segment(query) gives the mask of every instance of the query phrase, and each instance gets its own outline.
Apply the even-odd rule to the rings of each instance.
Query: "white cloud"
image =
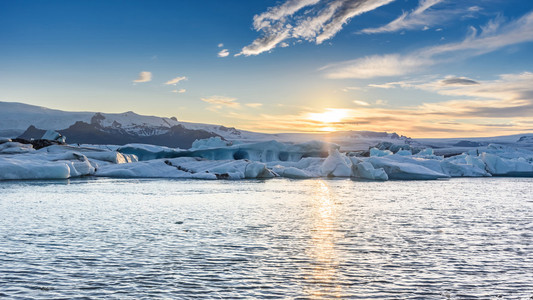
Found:
[[[320,70],[326,70],[326,77],[331,78],[367,78],[403,75],[415,72],[425,67],[457,59],[457,52],[461,52],[463,58],[466,58],[491,52],[506,46],[533,41],[533,12],[530,12],[519,19],[502,26],[489,25],[484,27],[487,31],[482,31],[479,35],[477,30],[474,27],[470,36],[460,42],[440,45],[421,49],[405,55],[395,54],[380,55],[370,56],[354,60],[342,62],[325,66]]]
[[[354,100],[353,103],[358,105],[365,106],[369,106],[370,104],[364,101],[358,100]]]
[[[464,77],[448,76],[443,79],[433,80],[429,81],[425,80],[421,80],[406,82],[393,82],[386,84],[394,87],[413,88],[437,93],[441,95],[452,96],[459,99],[455,100],[432,103],[424,103],[415,108],[418,114],[437,115],[447,114],[452,115],[456,118],[472,118],[481,117],[500,118],[527,117],[533,114],[533,80],[533,73],[527,72],[515,74],[506,74],[500,75],[498,79],[494,80],[477,81]]]
[[[219,43],[218,46],[218,48],[221,48],[225,45],[223,43]]]
[[[340,63],[329,65],[321,69],[324,70],[328,70],[326,76],[333,79],[346,78],[367,78],[393,76],[401,75],[418,70],[427,65],[433,64],[432,60],[417,57],[415,56],[403,56],[395,54],[390,55],[377,55]]]
[[[417,8],[410,12],[405,12],[399,17],[386,25],[380,27],[364,29],[360,32],[369,34],[372,33],[393,32],[408,29],[412,29],[421,27],[425,30],[429,29],[428,25],[430,25],[441,22],[443,19],[453,16],[449,11],[444,12],[442,11],[427,11],[432,7],[444,1],[445,0],[420,0]],[[453,15],[457,14],[456,10]]]
[[[243,48],[238,55],[256,55],[273,49],[279,45],[285,48],[288,44],[283,42],[287,39],[291,38],[302,39],[320,44],[333,37],[354,17],[373,10],[396,0],[288,0],[278,6],[270,8],[264,13],[254,16],[254,29],[264,35],[255,40],[249,45]],[[297,13],[305,7],[310,8],[299,15]]]
[[[186,91],[186,89],[178,89],[180,90],[176,89],[171,91],[174,93],[185,93]]]
[[[264,105],[261,103],[246,103],[245,105],[252,108],[258,108]]]
[[[179,77],[177,77],[170,80],[166,82],[165,83],[165,84],[170,85],[175,85],[181,81],[186,80],[187,80],[187,77],[183,76]]]
[[[277,31],[263,37],[255,40],[249,45],[243,48],[237,56],[242,54],[246,56],[255,55],[274,49],[276,46],[278,44],[289,37],[289,31],[290,30],[286,29],[281,31]]]
[[[362,0],[360,1],[344,1],[340,7],[335,13],[328,23],[323,24],[322,31],[316,38],[316,43],[321,44],[322,42],[331,38],[339,31],[340,31],[345,24],[352,18],[358,15],[374,10],[379,7],[390,3],[395,0],[368,0],[366,1]]]
[[[254,29],[259,30],[272,26],[272,23],[280,20],[295,13],[303,8],[307,6],[314,5],[320,2],[320,0],[288,0],[281,5],[274,7],[269,8],[266,12],[254,16]]]
[[[348,92],[352,90],[361,90],[361,88],[359,87],[346,87],[341,90],[344,92]]]
[[[138,83],[147,82],[151,81],[152,77],[152,73],[147,71],[144,71],[140,72],[137,79],[135,80],[133,80],[133,82]]]
[[[218,53],[218,57],[226,57],[230,54],[229,53],[228,49],[223,49]]]
[[[203,101],[212,104],[218,108],[222,108],[222,106],[232,107],[235,108],[240,107],[240,103],[236,102],[236,98],[221,96],[215,96],[217,95],[209,97],[203,98],[200,99]]]

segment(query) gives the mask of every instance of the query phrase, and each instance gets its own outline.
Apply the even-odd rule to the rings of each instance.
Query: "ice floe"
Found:
[[[431,180],[455,177],[508,176],[533,176],[533,151],[501,145],[491,144],[466,151],[461,154],[448,157],[436,155],[431,148],[417,149],[417,153],[413,155],[413,150],[398,146],[395,154],[391,150],[372,147],[364,156],[357,153],[342,153],[336,144],[314,141],[296,144],[273,141],[254,143],[230,143],[220,138],[211,138],[206,140],[195,142],[193,148],[185,150],[152,145],[132,144],[122,146],[58,145],[54,144],[37,150],[30,144],[17,143],[7,139],[0,140],[0,180],[19,179],[59,179],[86,176],[140,178],[248,179],[282,177],[299,179],[323,177],[339,177],[372,180]],[[51,132],[50,137],[55,138]]]

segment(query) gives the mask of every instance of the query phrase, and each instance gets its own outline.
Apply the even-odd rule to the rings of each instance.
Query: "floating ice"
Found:
[[[53,130],[47,130],[41,139],[50,140],[56,141],[61,143],[65,143],[66,139],[66,138],[59,133]]]
[[[65,179],[73,177],[77,177],[87,175],[91,175],[95,173],[95,167],[84,155],[72,152],[67,152],[48,155],[36,152],[16,155],[4,155],[0,156],[0,180],[29,179]]]
[[[384,181],[388,180],[388,176],[383,168],[375,169],[371,163],[359,160],[355,158],[351,159],[352,163],[352,173],[353,177],[358,178],[372,180],[377,180]]]
[[[96,176],[133,178],[137,177],[142,178],[152,177],[175,178],[227,179],[264,178],[270,178],[275,177],[274,173],[261,163],[242,160],[224,160],[212,161],[197,158],[185,157],[170,159],[159,159],[148,161],[144,161],[120,165],[105,165],[96,172]]]
[[[203,149],[218,148],[230,146],[232,145],[232,143],[227,141],[222,140],[220,137],[211,137],[207,139],[195,140],[192,145],[191,150],[193,149],[196,150]]]
[[[350,177],[352,173],[351,168],[351,161],[345,156],[340,154],[337,149],[333,149],[320,168],[322,176],[331,177]]]
[[[386,157],[371,157],[366,160],[367,162],[371,163],[374,168],[382,168],[386,173],[389,179],[412,180],[432,180],[442,178],[448,178],[449,176],[443,173],[442,169],[440,166],[440,162],[431,160],[419,159],[397,155],[391,155]]]
[[[370,151],[370,156],[373,157],[380,157],[390,155],[394,154],[389,150],[380,150],[376,148],[371,148]]]
[[[15,154],[26,153],[30,152],[35,151],[35,150],[31,144],[24,144],[16,142],[12,142],[10,141],[8,142],[0,143],[0,154]]]
[[[414,155],[407,149],[400,149],[395,155],[389,150],[370,149],[370,157],[357,157],[341,153],[337,145],[321,142],[310,142],[299,144],[280,143],[276,141],[222,146],[222,140],[216,138],[196,143],[197,149],[184,150],[151,145],[133,144],[120,147],[111,145],[94,147],[87,146],[53,145],[36,150],[29,144],[22,144],[6,140],[0,141],[0,179],[49,179],[68,178],[88,175],[110,177],[127,177],[142,178],[147,177],[223,179],[270,178],[278,176],[290,178],[335,177],[348,177],[372,180],[425,180],[455,177],[506,176],[533,176],[533,152],[525,149],[492,144],[469,150],[465,153],[445,158],[434,154],[432,149],[426,149]]]

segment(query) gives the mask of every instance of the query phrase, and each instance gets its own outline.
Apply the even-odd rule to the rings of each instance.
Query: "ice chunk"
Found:
[[[320,169],[322,176],[335,177],[350,177],[352,172],[349,159],[345,155],[341,155],[337,148],[330,151],[330,154],[323,163]]]
[[[0,156],[0,180],[29,179],[64,179],[68,178],[94,174],[95,170],[94,167],[84,155],[68,152],[48,155],[42,152],[37,151],[32,153],[24,154]]]
[[[275,174],[273,173],[268,169],[267,168],[265,164],[256,162],[252,162],[247,165],[246,165],[244,174],[246,179],[247,178],[271,178],[275,177]]]
[[[272,167],[272,171],[279,175],[279,176],[287,178],[300,179],[302,179],[316,177],[311,174],[305,171],[294,167],[287,167],[279,165],[275,165],[277,166]]]
[[[41,139],[50,140],[56,141],[61,143],[65,143],[66,139],[66,138],[59,133],[53,130],[47,130]]]
[[[371,163],[359,161],[352,159],[353,164],[352,167],[352,171],[353,177],[358,178],[373,180],[380,180],[385,181],[389,179],[385,171],[381,168],[375,169]]]
[[[129,164],[107,165],[103,166],[97,170],[96,176],[114,177],[141,178],[150,177],[173,178],[191,178],[214,179],[233,179],[256,178],[270,178],[275,176],[264,164],[257,162],[252,162],[245,160],[225,160],[211,161],[203,159],[187,157],[170,159],[160,159],[130,163]]]
[[[131,154],[125,154],[115,151],[106,150],[98,148],[81,147],[77,147],[65,145],[54,145],[39,150],[40,152],[53,153],[62,153],[66,151],[73,151],[82,154],[88,158],[101,161],[117,164],[135,162],[139,160],[135,155]]]
[[[190,150],[208,149],[213,148],[218,148],[230,146],[232,145],[232,143],[221,139],[220,137],[211,137],[207,139],[196,140],[194,141]]]
[[[394,154],[389,150],[380,150],[376,148],[371,148],[370,151],[370,156],[373,157],[380,157],[390,155]]]
[[[396,155],[390,155],[392,156],[380,157],[371,157],[366,160],[367,162],[371,163],[374,168],[382,168],[386,173],[389,179],[412,180],[432,180],[442,178],[448,178],[449,176],[443,173],[440,162],[436,160],[431,160],[417,159]]]
[[[444,173],[449,175],[453,177],[473,177],[490,176],[492,175],[485,170],[485,163],[478,157],[466,154],[463,154],[450,157],[441,161],[441,166]]]
[[[122,153],[134,154],[142,161],[146,160],[164,158],[193,157],[198,157],[210,160],[240,160],[245,159],[262,162],[283,161],[291,161],[296,162],[305,157],[327,157],[329,149],[339,149],[339,145],[317,141],[313,141],[294,145],[275,141],[266,141],[266,142],[242,144],[235,144],[231,146],[205,149],[196,149],[186,150],[172,149],[164,147],[152,148],[149,149],[144,146],[134,145],[127,145],[116,150]]]
[[[0,144],[0,154],[15,154],[26,153],[30,152],[35,151],[35,150],[31,144],[24,144],[16,142],[6,142]]]
[[[395,154],[399,155],[406,156],[411,156],[412,154],[411,150],[400,150]]]
[[[417,156],[430,156],[434,155],[434,152],[432,148],[426,148],[417,153]]]
[[[138,160],[142,161],[155,159],[166,158],[173,158],[187,155],[182,155],[183,150],[169,148],[164,146],[160,146],[144,144],[128,144],[117,148],[117,151],[123,154],[134,155]]]
[[[486,169],[493,175],[504,176],[522,176],[533,177],[533,165],[523,158],[511,159],[505,159],[493,154],[486,153],[482,153],[481,158],[486,165]]]

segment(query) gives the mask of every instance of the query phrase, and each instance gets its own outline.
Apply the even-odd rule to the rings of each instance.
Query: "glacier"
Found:
[[[340,145],[322,141],[309,141],[295,144],[272,140],[253,143],[230,142],[217,137],[195,141],[190,149],[183,149],[143,144],[131,144],[120,146],[54,144],[35,150],[32,145],[15,142],[9,139],[0,139],[0,180],[43,179],[63,179],[87,176],[102,177],[137,178],[227,179],[231,180],[248,179],[266,179],[280,177],[296,179],[317,178],[346,178],[381,181],[392,180],[435,180],[459,177],[514,176],[533,177],[533,151],[517,147],[494,144],[472,148],[457,155],[449,156],[437,155],[434,150],[428,147],[414,151],[408,147],[395,147],[395,153],[391,150],[372,147],[366,153],[342,152]],[[55,140],[62,138],[51,132],[44,136]]]

